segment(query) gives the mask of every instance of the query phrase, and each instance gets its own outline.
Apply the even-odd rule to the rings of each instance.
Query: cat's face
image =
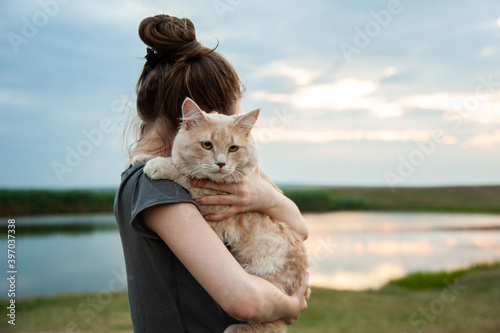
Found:
[[[228,116],[212,113],[208,114],[204,112],[190,99],[186,99],[183,105],[183,123],[174,141],[172,149],[172,156],[174,164],[187,176],[195,178],[209,179],[218,182],[238,182],[254,171],[257,165],[257,153],[250,132],[258,116],[259,109],[243,115]]]

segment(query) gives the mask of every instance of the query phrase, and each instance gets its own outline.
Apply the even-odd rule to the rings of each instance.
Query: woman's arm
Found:
[[[259,277],[248,274],[234,258],[203,218],[195,206],[189,203],[179,203],[177,204],[159,205],[147,209],[143,214],[147,226],[159,235],[200,284],[228,314],[237,319],[247,321],[264,322],[282,319],[291,323],[308,306],[304,297],[308,284],[306,281],[295,295],[287,296],[271,283]]]
[[[259,211],[269,216],[274,220],[283,222],[287,224],[306,240],[308,236],[308,230],[304,219],[295,203],[288,198],[262,177],[259,170],[253,173],[242,182],[237,184],[229,184],[217,183],[205,180],[197,180],[192,182],[193,186],[216,190],[228,193],[225,195],[218,195],[208,196],[196,199],[197,203],[203,205],[230,205],[229,209],[223,213],[215,215],[208,215],[204,216],[207,221],[219,221],[240,212],[247,211]]]

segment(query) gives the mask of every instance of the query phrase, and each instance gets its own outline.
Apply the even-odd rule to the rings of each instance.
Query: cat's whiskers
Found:
[[[245,179],[246,177],[242,172],[236,169],[235,169],[232,174],[233,178],[235,181],[235,183],[238,183]]]
[[[189,183],[191,178],[193,178],[188,175],[187,175],[179,173],[180,177],[180,182],[182,183],[184,182]]]
[[[210,163],[201,163],[200,166],[201,167],[203,171],[208,172],[213,172],[213,170],[215,170],[214,164]]]
[[[201,163],[203,164],[197,164],[188,166],[184,173],[185,173],[187,177],[196,178],[206,178],[207,172],[206,163]]]

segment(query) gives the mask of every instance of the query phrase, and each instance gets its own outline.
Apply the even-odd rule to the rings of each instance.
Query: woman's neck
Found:
[[[161,136],[158,127],[153,125],[146,129],[143,137],[137,144],[132,153],[129,161],[126,168],[130,166],[133,158],[141,154],[145,154],[155,156],[160,156],[167,157],[171,155],[171,146],[173,141],[174,135]],[[164,129],[162,132],[167,133]]]

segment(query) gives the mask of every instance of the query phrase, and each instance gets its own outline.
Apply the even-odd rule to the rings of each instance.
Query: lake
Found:
[[[385,212],[337,212],[324,214],[309,214],[305,215],[309,227],[310,235],[306,243],[310,261],[310,281],[312,285],[332,288],[357,290],[380,287],[391,279],[398,278],[415,271],[425,271],[449,270],[466,267],[474,263],[500,261],[500,215],[472,214]]]
[[[322,214],[304,214],[311,232],[306,244],[310,260],[310,283],[314,286],[355,290],[379,287],[391,279],[403,276],[411,271],[453,269],[480,262],[500,261],[500,215],[475,214],[387,212],[335,212]],[[121,290],[126,288],[126,277],[120,239],[113,214],[78,215],[31,217],[20,217],[16,219],[16,254],[17,276],[16,297],[83,291],[97,291],[105,289]],[[5,254],[3,267],[7,267],[7,237],[4,231],[0,240],[0,252]],[[7,298],[7,279],[2,279],[0,285],[0,298]],[[2,222],[6,231],[7,218]]]

